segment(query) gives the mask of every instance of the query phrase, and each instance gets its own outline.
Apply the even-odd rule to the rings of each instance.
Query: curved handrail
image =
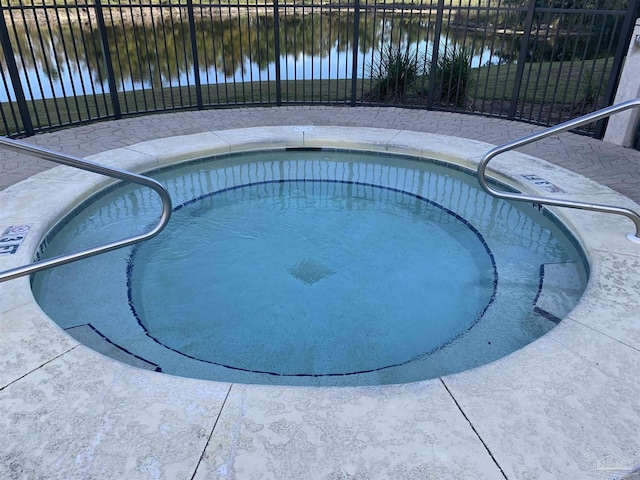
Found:
[[[489,185],[486,176],[486,169],[489,161],[500,154],[561,132],[605,118],[622,111],[640,106],[640,98],[631,100],[593,112],[499,146],[492,149],[483,156],[477,168],[478,180],[483,189],[497,198],[572,208],[622,215],[628,218],[634,223],[636,230],[635,234],[631,233],[627,235],[627,239],[640,244],[640,215],[629,208],[552,198],[498,191]]]
[[[84,170],[135,183],[151,188],[157,192],[161,199],[163,208],[161,216],[157,224],[148,232],[73,253],[59,256],[0,272],[0,283],[26,275],[124,247],[149,239],[157,235],[167,224],[171,216],[172,206],[170,195],[163,185],[157,181],[148,177],[119,169],[109,167],[86,160],[52,151],[43,147],[39,147],[15,140],[0,137],[0,145],[8,149],[33,156],[41,159],[48,160]]]

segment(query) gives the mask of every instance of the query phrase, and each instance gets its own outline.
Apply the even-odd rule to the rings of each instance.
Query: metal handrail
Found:
[[[477,168],[478,180],[483,189],[495,197],[508,200],[512,200],[579,209],[622,215],[630,219],[634,223],[636,230],[635,234],[631,233],[627,235],[627,239],[640,244],[640,215],[633,210],[623,207],[551,198],[499,191],[490,186],[486,177],[486,169],[489,161],[500,154],[550,136],[559,133],[605,118],[622,111],[640,106],[640,98],[638,98],[599,110],[543,130],[499,146],[492,149],[483,156]]]
[[[69,166],[150,187],[157,192],[161,199],[163,208],[161,216],[157,224],[148,232],[70,254],[58,256],[0,272],[0,283],[36,272],[51,268],[134,244],[154,237],[165,227],[171,217],[172,205],[170,195],[163,185],[157,181],[145,176],[114,168],[109,167],[86,160],[52,151],[48,149],[31,145],[20,141],[0,137],[0,145],[20,153],[25,153],[38,158],[51,161]]]

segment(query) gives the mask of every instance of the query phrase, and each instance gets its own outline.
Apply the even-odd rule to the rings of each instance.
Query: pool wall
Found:
[[[0,284],[1,358],[0,425],[6,441],[0,450],[0,476],[36,477],[54,468],[60,478],[83,477],[194,478],[305,478],[311,469],[316,477],[407,478],[522,478],[600,478],[630,471],[640,462],[640,389],[637,385],[637,366],[640,362],[640,249],[625,238],[634,228],[628,220],[610,215],[563,209],[551,209],[573,232],[588,256],[592,275],[582,300],[561,324],[539,340],[496,362],[455,375],[401,386],[316,389],[239,385],[184,379],[134,368],[104,357],[77,343],[45,316],[34,301],[27,277]],[[291,147],[332,147],[419,155],[473,168],[492,145],[454,137],[387,129],[291,126],[228,130],[145,142],[91,156],[90,160],[134,171],[150,170],[172,163],[231,151]],[[0,256],[0,270],[31,262],[48,231],[81,200],[109,184],[106,178],[60,166],[0,191],[0,229],[12,225],[32,225],[17,254]],[[492,162],[491,175],[524,192],[640,208],[634,202],[584,177],[524,154],[508,153]]]

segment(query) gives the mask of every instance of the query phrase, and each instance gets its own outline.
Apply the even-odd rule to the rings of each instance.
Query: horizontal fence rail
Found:
[[[611,105],[638,9],[638,0],[404,0],[296,1],[276,0],[124,0],[114,3],[102,0],[0,0],[0,134],[25,135],[57,127],[150,112],[234,106],[310,104],[385,105],[475,113],[549,126]],[[580,127],[583,133],[602,138],[605,120]]]

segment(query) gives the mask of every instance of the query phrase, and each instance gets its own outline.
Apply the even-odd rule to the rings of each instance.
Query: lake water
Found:
[[[276,61],[280,66],[282,80],[349,79],[353,72],[353,13],[301,15],[286,14],[279,16],[280,54],[276,59],[274,19],[272,15],[249,15],[224,18],[219,10],[202,12],[196,17],[195,28],[201,84],[230,84],[242,82],[272,81],[276,80]],[[108,92],[107,76],[102,48],[95,18],[69,17],[72,21],[23,22],[14,11],[14,21],[10,32],[27,100]],[[118,91],[194,85],[194,64],[186,14],[154,17],[143,17],[128,21],[107,16],[106,30]],[[371,68],[379,59],[380,48],[390,44],[413,53],[421,66],[426,66],[434,50],[434,24],[421,15],[396,15],[388,13],[360,17],[357,51],[357,78],[371,78]],[[471,67],[510,61],[514,51],[513,45],[474,38],[473,33],[464,31],[456,35],[440,36],[440,51],[462,44],[472,52]],[[13,98],[11,82],[2,61],[4,89],[0,87],[0,102]]]

